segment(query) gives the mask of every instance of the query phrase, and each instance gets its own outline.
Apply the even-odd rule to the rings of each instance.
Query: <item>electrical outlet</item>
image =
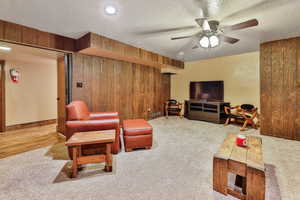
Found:
[[[83,87],[83,83],[81,82],[77,82],[76,85],[77,88],[82,88]]]

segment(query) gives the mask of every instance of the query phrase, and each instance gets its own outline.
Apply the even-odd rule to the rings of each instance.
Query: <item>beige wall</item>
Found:
[[[57,119],[57,107],[56,103],[57,93],[57,65],[55,59],[44,59],[39,58],[39,61],[34,63],[33,62],[7,61],[5,68],[6,70],[6,126],[19,124],[52,119]],[[18,84],[12,83],[9,76],[9,69],[14,68],[19,70],[21,74],[20,81]]]
[[[177,75],[172,76],[171,83],[171,97],[177,99],[182,102],[189,99],[189,85],[190,81],[201,81],[224,80],[224,100],[231,102],[232,105],[247,103],[253,104],[258,107],[260,106],[259,87],[259,52],[250,53],[217,58],[185,63],[185,69]]]

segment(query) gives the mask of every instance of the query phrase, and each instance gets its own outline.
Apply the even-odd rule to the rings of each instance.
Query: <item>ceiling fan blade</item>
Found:
[[[188,36],[174,37],[170,39],[172,40],[176,40],[181,39],[190,38],[194,36],[192,35]]]
[[[239,41],[239,39],[234,38],[223,35],[220,35],[219,37],[221,41],[226,42],[232,44],[233,44]]]
[[[227,28],[225,29],[228,30],[233,31],[235,30],[239,30],[255,26],[257,26],[259,23],[257,19],[253,19],[240,23],[230,26]]]
[[[190,39],[189,39],[185,45],[181,47],[183,48],[179,49],[179,51],[188,52],[190,52],[194,47],[195,49],[198,44],[199,46],[199,38],[196,34],[196,36],[194,36]]]
[[[248,1],[246,4],[242,1],[239,2],[240,6],[242,9],[238,9],[232,13],[233,12],[225,14],[222,18],[222,21],[233,20],[238,19],[245,18],[248,16],[254,16],[260,13],[268,11],[277,9],[286,5],[290,3],[292,1],[288,0],[262,0],[258,1]]]
[[[180,27],[165,29],[159,29],[155,30],[143,31],[137,33],[137,34],[142,35],[146,35],[159,34],[171,32],[184,31],[195,29],[199,29],[199,27],[195,26],[186,26],[184,27]]]
[[[192,49],[196,49],[199,48],[199,45],[194,45],[196,46],[192,47]]]
[[[202,32],[203,31],[199,31],[195,33],[195,34],[187,36],[176,37],[172,37],[171,40],[176,40],[180,39],[191,38],[197,36],[199,36]]]

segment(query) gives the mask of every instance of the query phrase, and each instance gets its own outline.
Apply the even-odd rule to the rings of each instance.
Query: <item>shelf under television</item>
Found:
[[[226,120],[227,116],[224,111],[224,105],[229,106],[230,104],[229,102],[219,101],[213,101],[193,100],[187,100],[185,104],[186,106],[186,111],[185,116],[190,119],[195,120],[207,121],[217,123],[222,123]]]

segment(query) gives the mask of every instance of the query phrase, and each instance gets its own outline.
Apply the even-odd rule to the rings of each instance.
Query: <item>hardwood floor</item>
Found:
[[[52,145],[65,140],[62,135],[61,137],[56,131],[56,124],[47,125],[36,127],[17,130],[4,132],[5,133],[0,133],[0,159],[3,158],[22,153],[40,148]]]

